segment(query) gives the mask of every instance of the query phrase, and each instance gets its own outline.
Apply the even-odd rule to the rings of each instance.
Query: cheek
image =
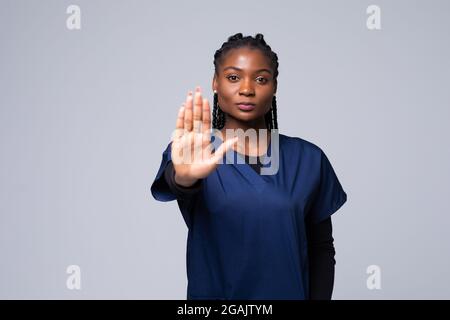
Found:
[[[228,110],[233,102],[233,100],[232,95],[230,95],[226,93],[225,93],[221,95],[218,100],[218,103],[222,110]]]
[[[272,105],[272,96],[267,96],[264,100],[263,105],[264,103],[264,108],[266,114],[269,110],[270,112],[270,109]]]

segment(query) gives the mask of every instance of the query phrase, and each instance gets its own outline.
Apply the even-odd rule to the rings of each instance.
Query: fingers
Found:
[[[201,133],[202,113],[202,99],[201,90],[199,86],[197,86],[195,90],[194,102],[193,113],[193,131],[197,133]]]
[[[202,108],[202,118],[203,132],[206,134],[210,134],[211,124],[211,114],[210,107],[209,103],[207,99],[203,99]]]
[[[211,142],[211,122],[210,109],[209,104],[207,99],[203,99],[202,104],[202,129],[203,145],[206,146],[210,144]],[[212,152],[207,153],[210,155],[211,153]]]
[[[176,123],[176,127],[174,135],[174,138],[181,138],[184,132],[184,126],[185,108],[185,103],[183,103],[178,112],[177,120]]]
[[[184,114],[184,129],[188,131],[192,131],[193,127],[193,122],[192,124],[193,118],[193,97],[192,92],[191,90],[188,94],[186,101],[185,109]]]
[[[211,113],[209,103],[207,100],[202,97],[201,89],[200,86],[196,86],[194,95],[190,90],[189,92],[184,105],[184,113],[183,126],[184,130],[189,131],[193,131],[197,133],[209,133],[211,126]]]

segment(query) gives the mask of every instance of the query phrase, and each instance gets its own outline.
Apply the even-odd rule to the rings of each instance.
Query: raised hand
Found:
[[[202,97],[200,87],[196,87],[195,93],[194,97],[191,91],[188,94],[185,103],[180,107],[176,123],[176,128],[172,140],[171,152],[173,165],[175,172],[175,181],[179,184],[187,187],[195,184],[197,180],[207,177],[218,165],[223,156],[237,141],[237,137],[224,141],[214,153],[212,151],[212,145],[210,141],[211,133],[211,125],[210,106],[208,100]]]

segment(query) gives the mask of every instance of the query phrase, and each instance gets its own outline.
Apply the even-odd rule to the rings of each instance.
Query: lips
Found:
[[[250,111],[254,109],[255,108],[255,104],[250,102],[240,102],[238,103],[237,104],[238,108],[243,111]]]

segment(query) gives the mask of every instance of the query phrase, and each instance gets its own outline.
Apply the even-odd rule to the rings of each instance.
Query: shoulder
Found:
[[[303,156],[307,156],[318,157],[320,158],[323,152],[321,148],[316,144],[303,138],[299,137],[285,135],[280,133],[279,135],[280,145],[285,149],[289,151],[298,153]]]

